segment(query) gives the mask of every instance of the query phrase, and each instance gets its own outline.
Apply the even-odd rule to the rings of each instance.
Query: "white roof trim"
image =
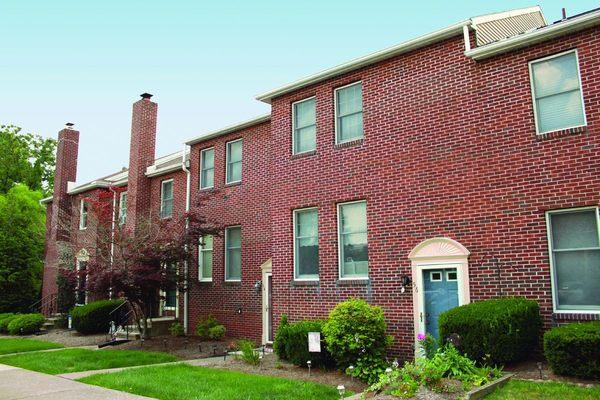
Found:
[[[266,114],[261,116],[242,122],[214,131],[203,134],[191,139],[190,139],[184,143],[188,145],[191,145],[213,138],[237,131],[246,128],[250,127],[257,124],[269,121],[271,118],[271,114]]]
[[[105,180],[97,180],[78,186],[74,186],[72,182],[68,182],[68,188],[67,193],[71,195],[80,193],[99,188],[106,188],[110,187],[110,183]]]
[[[297,90],[301,88],[351,71],[413,50],[463,33],[463,27],[471,24],[470,20],[466,20],[447,27],[402,43],[362,57],[353,60],[325,70],[256,96],[256,99],[268,103],[275,97]]]
[[[44,205],[52,202],[53,200],[53,196],[51,196],[43,198],[38,202],[42,205]]]
[[[171,172],[179,170],[182,170],[182,165],[183,164],[179,163],[178,164],[172,165],[165,168],[158,168],[157,169],[155,165],[149,166],[144,174],[148,177],[153,177],[162,175]]]
[[[600,24],[600,10],[592,12],[547,26],[536,30],[483,46],[475,48],[469,51],[465,52],[465,55],[476,60],[481,60],[499,54],[534,44],[573,32],[585,29]]]

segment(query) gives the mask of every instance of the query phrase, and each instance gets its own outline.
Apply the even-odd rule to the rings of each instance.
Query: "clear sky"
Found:
[[[128,162],[131,104],[144,92],[152,93],[159,104],[157,156],[180,150],[188,138],[269,112],[269,106],[253,99],[255,95],[302,77],[477,15],[536,5],[536,0],[403,1],[383,0],[298,1],[272,0],[222,1],[84,0],[0,0],[0,124],[16,124],[26,131],[54,137],[66,122],[74,122],[81,132],[78,183],[90,180],[118,170]],[[571,15],[597,7],[597,0],[537,0],[549,22],[559,19],[562,6]]]

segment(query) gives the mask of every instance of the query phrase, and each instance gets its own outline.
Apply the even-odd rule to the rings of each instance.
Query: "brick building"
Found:
[[[78,133],[71,128],[59,132],[56,187],[48,212],[49,217],[44,296],[55,294],[56,240],[79,234],[78,229],[61,233],[54,221],[58,212],[70,213],[82,193],[127,185],[127,224],[135,224],[135,215],[170,208],[178,210],[199,207],[202,213],[226,226],[224,233],[199,249],[188,293],[167,301],[191,333],[200,317],[212,314],[225,323],[231,334],[269,341],[281,313],[293,320],[324,317],[335,304],[354,295],[384,307],[395,353],[409,358],[417,332],[436,332],[437,315],[451,306],[511,294],[538,300],[546,326],[564,321],[597,319],[600,314],[600,227],[598,209],[600,202],[600,9],[548,24],[538,6],[473,18],[297,81],[257,97],[271,105],[271,114],[189,140],[183,152],[155,160],[156,106],[147,95],[133,106],[130,170],[82,185],[66,184],[75,180]]]

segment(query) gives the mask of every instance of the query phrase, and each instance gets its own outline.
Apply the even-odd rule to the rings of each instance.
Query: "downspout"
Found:
[[[189,219],[187,215],[190,209],[191,174],[189,169],[186,163],[186,156],[188,149],[187,144],[184,144],[184,148],[182,154],[182,168],[186,174],[186,192],[185,209],[186,215],[185,229],[187,230],[189,227]],[[188,333],[188,299],[189,293],[188,286],[188,264],[187,259],[184,263],[184,285],[185,289],[184,294],[184,319],[183,323],[184,327],[184,332]]]
[[[109,189],[113,194],[112,214],[111,229],[111,234],[110,257],[110,266],[112,271],[114,259],[114,241],[115,231],[116,209],[116,198],[117,194],[113,187],[109,185]],[[109,292],[109,299],[112,299],[112,273],[111,275],[111,282]]]

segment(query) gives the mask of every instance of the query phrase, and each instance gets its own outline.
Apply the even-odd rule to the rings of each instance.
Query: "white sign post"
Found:
[[[313,352],[320,353],[321,351],[321,336],[320,332],[309,332],[308,335],[308,342],[309,352]]]

